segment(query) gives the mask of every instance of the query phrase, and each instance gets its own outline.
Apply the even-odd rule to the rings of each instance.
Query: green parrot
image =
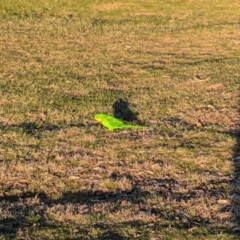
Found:
[[[109,129],[107,130],[113,130],[117,129],[130,128],[146,128],[148,127],[137,125],[135,125],[127,124],[111,116],[104,114],[96,114],[94,118],[95,118],[96,121],[101,122],[101,124],[105,127]]]

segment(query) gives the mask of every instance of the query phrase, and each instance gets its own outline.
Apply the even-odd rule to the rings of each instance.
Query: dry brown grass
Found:
[[[167,1],[163,4],[157,1],[144,1],[91,3],[87,0],[80,6],[73,0],[50,4],[46,1],[42,5],[16,2],[0,4],[3,15],[0,24],[0,54],[0,89],[1,95],[0,108],[0,231],[2,239],[193,239],[236,239],[239,225],[239,166],[233,164],[233,158],[239,156],[239,105],[237,101],[239,76],[239,3],[233,0],[217,0],[215,4],[207,1]],[[121,131],[109,132],[93,121],[94,114],[98,112],[115,114],[117,99],[126,99],[129,105],[124,107],[137,118],[136,122],[154,127],[148,130]]]

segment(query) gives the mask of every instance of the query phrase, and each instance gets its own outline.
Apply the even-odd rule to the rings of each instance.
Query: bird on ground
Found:
[[[113,117],[105,114],[96,114],[94,117],[96,121],[100,122],[101,124],[109,130],[122,129],[127,128],[136,129],[140,129],[147,128],[146,126],[134,125],[125,123],[116,118]]]

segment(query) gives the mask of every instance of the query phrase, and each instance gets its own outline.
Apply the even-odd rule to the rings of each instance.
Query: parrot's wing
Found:
[[[111,116],[104,114],[96,114],[95,117],[96,120],[102,123],[102,125],[110,130],[112,130],[120,128],[147,128],[143,126],[127,124]]]
[[[142,128],[147,128],[146,126],[142,126],[138,125],[127,124],[113,117],[109,116],[109,118],[105,121],[108,121],[108,125],[110,130],[113,130],[119,128],[123,129],[124,128],[135,128],[133,129]]]
[[[113,117],[109,116],[107,116],[106,121],[108,121],[109,125],[116,127],[119,127],[125,125],[123,122]]]
[[[110,130],[115,130],[113,129],[121,128],[124,124],[123,122],[111,116],[104,114],[96,114],[95,116],[95,120],[96,120],[102,123],[102,125]]]
[[[102,122],[102,124],[110,130],[114,130],[120,128],[122,128],[123,125],[125,125],[123,122],[113,117],[109,116],[107,116]]]

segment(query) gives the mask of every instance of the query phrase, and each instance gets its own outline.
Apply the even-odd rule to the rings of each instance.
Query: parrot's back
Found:
[[[127,128],[146,128],[145,126],[141,126],[137,125],[126,124],[123,122],[111,116],[103,114],[96,114],[95,117],[96,120],[102,123],[102,125],[110,130],[120,129]]]

